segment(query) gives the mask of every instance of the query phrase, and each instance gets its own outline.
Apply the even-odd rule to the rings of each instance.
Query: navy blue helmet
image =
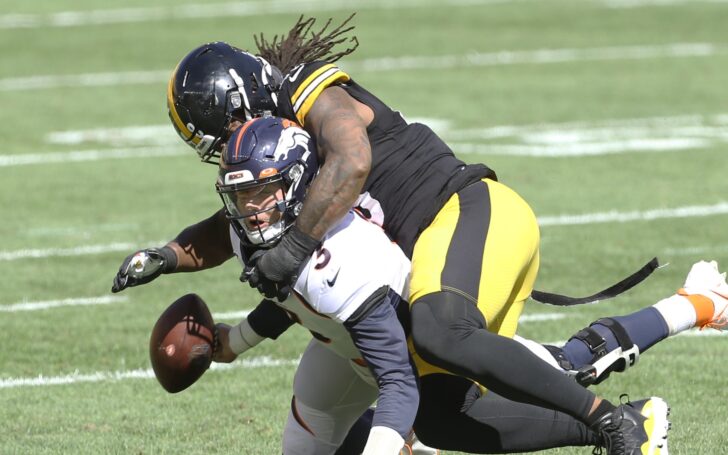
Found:
[[[273,246],[291,226],[300,212],[309,185],[318,171],[318,159],[314,140],[306,131],[290,120],[265,115],[247,122],[233,132],[221,156],[220,168],[216,188],[224,204],[226,215],[244,244],[267,247]]]
[[[185,56],[176,67],[169,81],[167,95],[168,112],[174,128],[186,143],[195,148],[202,161],[214,163],[219,156],[221,146],[228,137],[228,128],[233,118],[243,122],[266,113],[275,113],[277,102],[277,94],[282,78],[280,71],[262,58],[221,42],[213,42],[198,47]]]

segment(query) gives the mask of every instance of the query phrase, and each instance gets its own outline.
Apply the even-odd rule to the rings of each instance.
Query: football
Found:
[[[176,393],[186,389],[199,379],[211,364],[215,339],[215,325],[209,309],[203,300],[197,294],[187,294],[174,301],[160,316],[153,328],[150,340],[150,359],[156,378],[165,390],[170,393]]]

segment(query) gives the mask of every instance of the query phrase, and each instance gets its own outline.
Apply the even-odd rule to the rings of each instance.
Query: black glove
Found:
[[[272,299],[276,299],[281,302],[288,298],[290,291],[290,285],[283,285],[267,280],[261,280],[256,267],[257,261],[267,252],[264,250],[258,250],[249,258],[248,263],[245,267],[240,277],[240,281],[247,284],[256,289],[267,298]]]
[[[281,296],[285,290],[286,297],[290,291],[289,287],[295,282],[301,266],[320,245],[319,241],[302,232],[294,225],[282,238],[278,245],[268,251],[260,250],[251,256],[249,265],[243,273],[245,280],[241,275],[241,281],[247,281],[253,287],[257,289],[265,296],[269,298],[277,298],[282,301]]]
[[[171,247],[165,246],[161,248],[151,248],[138,251],[126,257],[114,279],[111,291],[115,293],[119,292],[128,287],[136,286],[147,283],[155,279],[163,273],[169,273],[175,270],[177,266],[177,257],[175,252]]]

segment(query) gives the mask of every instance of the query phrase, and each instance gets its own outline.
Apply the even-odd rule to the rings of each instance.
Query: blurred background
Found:
[[[278,0],[237,2],[45,0],[18,2],[1,0],[0,11],[0,281],[0,453],[58,454],[63,453],[279,453],[296,362],[311,335],[295,326],[276,342],[266,341],[227,368],[213,368],[195,385],[179,395],[167,395],[153,377],[148,360],[148,336],[158,315],[180,295],[195,291],[207,301],[218,321],[234,324],[259,301],[254,293],[238,281],[239,265],[233,261],[207,272],[163,276],[151,284],[111,295],[111,281],[125,256],[140,248],[163,245],[183,228],[212,214],[221,206],[213,187],[217,168],[203,163],[176,135],[168,120],[165,102],[166,84],[175,65],[188,51],[205,42],[223,40],[254,52],[253,34],[285,34],[301,14],[318,17],[317,30],[331,17],[335,26],[352,13],[359,49],[339,62],[343,70],[408,119],[429,124],[468,162],[485,162],[531,203],[542,227],[542,266],[537,289],[586,296],[614,283],[656,255],[667,267],[618,299],[565,310],[529,302],[519,334],[557,344],[598,317],[634,312],[676,292],[694,261],[711,258],[728,268],[728,152],[728,2],[716,0],[412,0],[386,1]],[[594,389],[615,402],[624,391],[634,398],[662,395],[672,406],[671,453],[722,453],[728,444],[725,353],[728,340],[717,331],[693,331],[662,343],[642,355],[638,365]],[[590,448],[550,450],[554,454],[590,454]]]

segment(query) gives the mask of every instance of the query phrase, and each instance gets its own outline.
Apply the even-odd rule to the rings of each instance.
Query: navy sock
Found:
[[[626,316],[612,317],[622,325],[632,340],[639,348],[641,354],[652,346],[667,337],[669,333],[667,324],[661,314],[654,307],[649,307]],[[572,365],[575,370],[591,363],[593,356],[586,343],[577,339],[571,339],[563,347],[563,354]],[[607,351],[611,351],[620,346],[610,329],[600,324],[590,326],[605,339]]]

